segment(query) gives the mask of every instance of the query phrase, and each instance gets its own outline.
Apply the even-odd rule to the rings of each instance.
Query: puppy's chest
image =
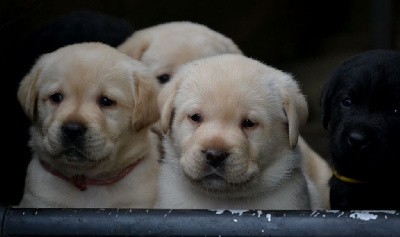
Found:
[[[27,189],[39,203],[43,203],[44,206],[53,207],[89,208],[102,208],[125,207],[132,207],[139,206],[148,207],[152,205],[154,193],[152,189],[147,190],[147,188],[139,183],[138,182],[134,171],[129,174],[121,180],[113,184],[105,185],[88,185],[86,189],[82,191],[70,183],[42,169],[39,164],[33,161],[29,170],[27,178],[29,180]]]
[[[175,172],[165,167],[164,167],[160,181],[160,187],[158,199],[156,207],[161,208],[205,209],[268,209],[273,210],[282,209],[310,209],[309,199],[305,184],[299,179],[295,178],[292,182],[288,182],[284,184],[279,188],[274,190],[268,190],[264,185],[260,185],[250,188],[247,193],[242,190],[240,192],[241,198],[234,198],[238,195],[233,191],[229,193],[218,195],[214,193],[200,190],[185,179],[182,175]]]
[[[268,209],[272,210],[281,209],[309,209],[309,201],[305,196],[303,200],[297,198],[292,192],[291,190],[283,190],[279,192],[267,193],[264,195],[236,198],[233,197],[235,194],[232,192],[232,197],[216,197],[215,195],[212,196],[194,189],[190,190],[175,190],[178,195],[164,202],[165,208],[176,208],[199,209],[243,209]]]
[[[58,197],[54,197],[53,199],[57,200],[64,205],[73,207],[82,206],[91,208],[100,207],[106,207],[113,206],[115,199],[112,194],[107,190],[102,187],[89,187],[86,191],[74,190],[65,190],[64,196],[61,191],[54,194]],[[68,191],[68,196],[67,194]]]
[[[136,199],[133,194],[136,192],[129,192],[126,190],[132,190],[132,186],[119,184],[96,186],[88,186],[87,189],[82,191],[63,180],[54,180],[52,181],[48,180],[55,185],[44,193],[43,192],[44,198],[53,203],[56,202],[62,207],[83,207],[87,208],[114,207],[119,207],[123,204],[127,204],[132,202]],[[57,179],[56,176],[52,178]],[[52,185],[48,186],[52,187]]]

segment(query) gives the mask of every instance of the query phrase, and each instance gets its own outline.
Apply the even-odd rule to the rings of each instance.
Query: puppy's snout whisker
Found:
[[[202,154],[203,152],[207,160],[207,162],[210,166],[217,167],[221,166],[229,155],[230,155],[227,151],[218,149],[205,149],[207,150],[202,150]]]
[[[61,129],[62,129],[63,137],[69,141],[69,142],[73,142],[80,138],[84,135],[87,130],[87,128],[84,124],[72,122],[71,122],[63,125]]]
[[[366,147],[367,147],[370,142],[370,141],[368,137],[364,132],[360,131],[351,131],[348,136],[348,142],[352,148],[357,149],[362,149]]]

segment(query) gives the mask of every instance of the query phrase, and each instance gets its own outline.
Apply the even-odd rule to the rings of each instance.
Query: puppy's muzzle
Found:
[[[348,133],[348,137],[347,139],[348,143],[352,149],[359,150],[361,150],[367,148],[371,142],[371,141],[368,135],[365,131],[357,129],[353,129]]]
[[[80,123],[73,122],[64,123],[61,129],[62,131],[63,140],[64,144],[68,144],[81,145],[83,144],[83,138],[87,130],[87,128],[84,124]]]
[[[223,165],[225,160],[229,157],[230,154],[225,150],[217,149],[204,149],[206,150],[202,150],[202,152],[206,158],[208,164],[213,167],[218,167]]]

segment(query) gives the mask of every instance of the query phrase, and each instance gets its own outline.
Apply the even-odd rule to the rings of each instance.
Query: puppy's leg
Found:
[[[329,186],[328,182],[332,175],[332,171],[330,167],[326,161],[309,146],[301,136],[299,136],[299,146],[301,150],[303,158],[303,168],[307,182],[309,191],[311,198],[311,205],[313,210],[323,210],[330,209],[329,198]]]

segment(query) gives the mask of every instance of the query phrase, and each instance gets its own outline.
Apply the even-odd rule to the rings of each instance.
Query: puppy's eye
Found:
[[[161,84],[163,84],[167,83],[170,79],[170,75],[168,74],[163,74],[158,76],[157,77],[157,78]]]
[[[105,96],[101,96],[99,100],[99,104],[103,107],[108,107],[114,105],[116,102],[114,100],[110,99],[109,98]]]
[[[347,107],[351,107],[352,106],[352,102],[351,98],[347,97],[345,98],[341,101],[341,102],[343,106]]]
[[[393,114],[398,116],[399,114],[400,116],[400,108],[394,108],[392,111]]]
[[[55,93],[51,95],[49,96],[51,97],[49,97],[52,102],[57,104],[61,103],[63,99],[63,95],[60,93]]]
[[[191,120],[197,123],[199,123],[203,120],[202,119],[201,115],[196,113],[197,114],[194,114],[190,116],[189,116]]]
[[[249,119],[244,119],[241,124],[241,127],[246,128],[251,128],[257,125],[256,124],[256,123]]]

